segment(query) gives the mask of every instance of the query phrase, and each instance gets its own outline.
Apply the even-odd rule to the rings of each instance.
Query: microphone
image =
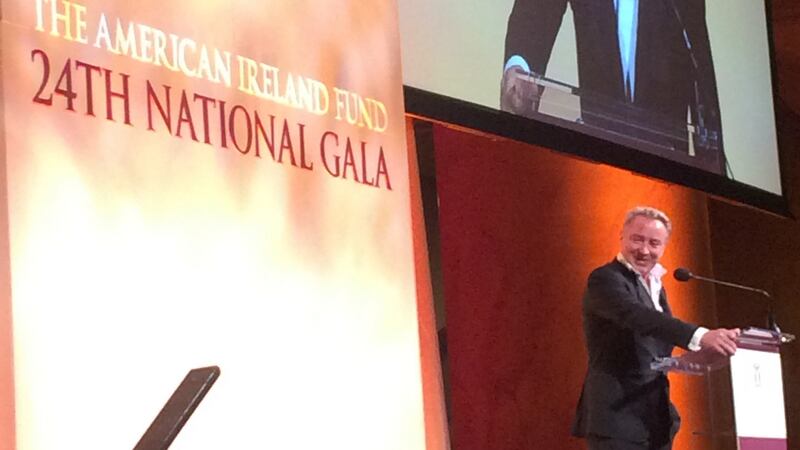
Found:
[[[781,331],[777,324],[774,314],[772,303],[772,298],[767,291],[735,283],[728,282],[705,277],[693,274],[690,270],[681,267],[674,270],[673,275],[675,279],[681,282],[685,282],[691,279],[695,279],[725,286],[743,290],[760,294],[767,298],[768,318],[768,328],[773,331],[781,333]]]
[[[684,282],[690,280],[693,276],[693,275],[688,269],[684,268],[677,268],[673,273],[674,278],[679,281]]]

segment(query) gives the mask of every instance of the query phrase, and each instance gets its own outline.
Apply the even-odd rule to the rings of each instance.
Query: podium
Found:
[[[691,121],[683,120],[677,121],[659,112],[639,107],[631,102],[590,91],[515,67],[509,70],[503,81],[500,103],[501,110],[542,122],[573,130],[724,176],[728,173],[723,150],[722,133],[718,121],[711,119],[712,112],[706,108],[704,98],[699,91],[695,90],[694,116]],[[512,85],[520,89],[521,98],[513,100],[510,93]]]
[[[650,368],[664,372],[672,372],[706,377],[709,397],[709,412],[712,417],[709,433],[716,449],[721,437],[733,437],[737,450],[787,450],[787,438],[780,353],[780,346],[793,340],[794,336],[766,329],[749,328],[742,331],[738,341],[736,354],[728,358],[708,351],[689,352],[677,357],[662,358],[653,362]],[[730,397],[730,407],[733,413],[733,430],[714,430],[714,403],[715,382],[720,383],[719,376],[714,381],[715,374],[719,374],[728,370],[730,375],[721,377],[729,382],[730,393],[723,394]]]

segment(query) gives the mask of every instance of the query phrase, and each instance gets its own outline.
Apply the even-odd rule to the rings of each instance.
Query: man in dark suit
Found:
[[[666,271],[658,262],[665,249],[671,230],[670,220],[662,211],[648,207],[638,207],[628,212],[623,225],[620,252],[614,260],[591,273],[583,302],[584,330],[589,357],[588,368],[573,428],[573,435],[587,438],[590,450],[669,450],[679,426],[679,417],[669,398],[669,382],[665,374],[651,370],[650,365],[656,358],[670,356],[674,345],[694,351],[701,350],[721,356],[729,356],[735,352],[739,330],[717,329],[711,330],[684,322],[672,316],[661,280]]]
[[[579,91],[581,96],[581,120],[587,125],[649,141],[661,147],[688,153],[687,111],[691,111],[691,122],[698,128],[693,137],[695,158],[709,160],[702,166],[722,175],[726,174],[716,80],[705,17],[705,0],[516,0],[509,17],[505,46],[505,66],[501,96],[501,109],[529,117],[536,113],[542,86],[519,74],[545,75],[555,40],[568,4],[573,12],[578,64]]]

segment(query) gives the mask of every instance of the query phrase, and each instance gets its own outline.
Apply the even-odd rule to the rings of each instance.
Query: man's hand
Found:
[[[701,349],[712,351],[721,355],[728,356],[734,355],[737,347],[737,339],[740,334],[740,329],[721,329],[710,330],[701,338],[700,343]]]
[[[540,96],[543,90],[543,86],[538,85],[530,74],[525,71],[522,67],[516,65],[510,67],[504,72],[501,87],[501,110],[527,117],[531,117],[537,112],[539,103]]]

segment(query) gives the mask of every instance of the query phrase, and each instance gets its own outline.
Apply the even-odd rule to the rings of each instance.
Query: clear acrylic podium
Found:
[[[707,114],[697,113],[701,117],[677,121],[661,113],[639,107],[628,101],[624,101],[593,92],[516,67],[509,69],[508,82],[524,88],[524,100],[517,104],[505,96],[506,86],[502,90],[500,104],[501,110],[593,136],[653,154],[687,165],[726,176],[727,172],[722,143],[722,132],[718,124],[703,119]],[[701,92],[695,91],[697,111],[704,111]]]
[[[711,437],[713,448],[736,448],[740,450],[787,450],[787,438],[780,354],[780,346],[793,340],[794,336],[766,329],[748,328],[743,331],[738,341],[736,354],[730,358],[717,355],[707,351],[689,352],[679,356],[659,359],[650,365],[654,370],[702,376],[706,377],[709,400],[709,411],[711,418],[708,433]],[[732,420],[714,420],[720,409],[732,411]],[[718,396],[727,397],[721,400]]]

